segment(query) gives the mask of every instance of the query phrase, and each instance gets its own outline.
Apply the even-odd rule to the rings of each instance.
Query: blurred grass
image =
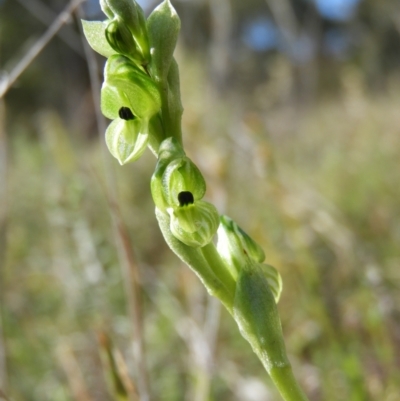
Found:
[[[341,96],[322,99],[312,106],[298,108],[279,99],[287,83],[280,65],[271,73],[277,78],[250,93],[222,96],[216,94],[204,75],[203,60],[181,54],[185,142],[189,154],[204,172],[208,185],[208,196],[265,247],[268,262],[279,269],[285,286],[279,306],[288,349],[296,373],[313,401],[370,400],[395,401],[400,399],[400,268],[400,113],[400,86],[394,81],[391,91],[381,96],[368,94],[356,70],[344,70]],[[105,194],[101,147],[97,139],[85,140],[76,123],[63,122],[53,110],[41,110],[33,124],[19,123],[9,135],[7,259],[3,268],[3,318],[9,382],[7,392],[14,401],[112,400],[100,363],[99,332],[109,335],[132,371],[129,324],[108,203]],[[155,221],[148,183],[156,161],[149,152],[136,163],[121,168],[113,162],[119,205],[129,230],[142,275],[145,338],[152,393],[155,400],[197,400],[196,392],[209,365],[201,359],[207,352],[207,318],[218,328],[219,316],[208,316],[216,310],[195,277],[167,250]],[[204,400],[274,400],[279,398],[258,361],[242,338],[230,317],[222,310],[216,344],[212,356],[210,396],[205,392]]]

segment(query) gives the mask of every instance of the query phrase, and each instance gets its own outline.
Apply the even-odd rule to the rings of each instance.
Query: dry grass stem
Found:
[[[70,389],[75,401],[94,401],[87,389],[79,363],[76,358],[72,349],[68,345],[64,343],[59,345],[57,352],[59,361],[64,371],[68,381]]]
[[[86,0],[72,0],[64,10],[59,15],[45,33],[42,35],[17,64],[10,73],[3,78],[0,82],[0,98],[4,97],[4,96],[20,76],[29,66],[47,45],[65,23],[67,23],[71,17],[71,15],[78,6]]]
[[[3,303],[2,294],[4,294],[3,275],[3,270],[2,268],[5,264],[7,241],[7,159],[7,139],[5,129],[5,120],[6,112],[4,100],[0,98],[0,184],[0,262],[0,387],[5,388],[7,375],[5,343],[3,324]]]

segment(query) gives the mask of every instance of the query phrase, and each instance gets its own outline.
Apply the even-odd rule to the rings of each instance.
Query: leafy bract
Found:
[[[84,33],[87,40],[89,44],[93,50],[107,58],[117,53],[109,44],[106,38],[105,33],[106,28],[108,24],[108,21],[90,21],[82,20],[82,24]]]
[[[173,53],[176,45],[180,29],[180,20],[175,10],[169,0],[165,0],[151,13],[147,21],[147,26],[151,50],[151,68],[156,78],[160,80],[166,80],[173,57]]]

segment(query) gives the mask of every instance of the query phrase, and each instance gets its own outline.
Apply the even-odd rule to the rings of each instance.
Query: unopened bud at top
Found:
[[[127,57],[128,57],[140,65],[143,63],[143,57],[136,43],[133,38],[131,33],[122,21],[118,18],[116,18],[107,25],[105,32],[106,38],[111,47],[118,53]]]
[[[139,5],[137,4],[135,0],[107,0],[108,6],[114,14],[121,19],[132,34],[135,40],[141,49],[141,51],[145,60],[149,61],[150,57],[149,43],[147,33],[146,23],[143,11]]]

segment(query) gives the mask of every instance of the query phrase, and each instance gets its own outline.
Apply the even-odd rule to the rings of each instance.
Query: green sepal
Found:
[[[178,158],[184,157],[185,153],[182,147],[176,139],[172,137],[168,137],[161,144],[159,148],[158,161],[156,166],[155,171],[151,179],[151,191],[154,202],[158,208],[164,213],[169,205],[166,200],[164,195],[163,182],[163,176],[166,169],[170,162]]]
[[[202,247],[211,242],[218,229],[219,221],[219,215],[214,205],[204,201],[198,201],[192,204],[167,209],[171,219],[170,228],[173,235],[179,240],[185,244],[192,247]]]
[[[101,108],[104,115],[111,119],[118,118],[120,107],[127,107],[131,109],[134,115],[142,119],[149,119],[161,109],[161,100],[157,85],[139,68],[132,63],[128,58],[120,55],[114,55],[107,61],[105,69],[105,80],[102,87],[101,94]]]
[[[188,157],[184,156],[173,160],[168,165],[162,178],[164,196],[169,206],[179,206],[180,203],[177,196],[182,192],[190,192],[193,196],[195,202],[202,199],[206,191],[206,183],[200,171],[197,167]]]
[[[136,43],[133,38],[131,33],[124,23],[117,18],[109,22],[105,31],[105,35],[108,42],[115,52],[125,56],[129,58],[141,66],[143,62],[143,57]]]
[[[266,279],[269,285],[269,287],[274,297],[276,304],[279,301],[282,290],[282,279],[278,271],[273,266],[266,264],[259,264],[260,268]]]
[[[221,223],[218,230],[218,238],[217,249],[223,259],[231,270],[232,275],[236,278],[240,272],[242,266],[246,264],[248,259],[261,264],[265,259],[265,254],[262,248],[245,232],[231,219],[227,216],[224,215],[220,217]]]
[[[151,68],[153,75],[160,80],[165,80],[168,74],[176,45],[181,25],[180,20],[175,10],[169,0],[165,0],[151,13],[147,21],[147,26],[151,50]]]
[[[107,58],[111,56],[116,54],[116,51],[111,47],[106,38],[105,33],[106,28],[109,21],[91,21],[81,20],[83,28],[84,34],[88,42],[92,49],[103,56]]]
[[[150,60],[150,56],[148,38],[146,27],[145,20],[142,8],[137,4],[135,0],[107,0],[108,5],[112,12],[122,20],[130,31],[141,49],[143,55],[146,63]]]
[[[106,144],[111,154],[118,160],[121,165],[137,160],[143,153],[147,146],[148,140],[148,122],[139,119],[125,120],[118,118],[110,124],[106,131]]]
[[[100,0],[100,6],[104,14],[106,14],[108,18],[112,19],[114,18],[114,14],[108,4],[107,0]]]
[[[249,260],[242,268],[238,277],[233,308],[233,315],[239,327],[242,336],[248,341],[268,372],[275,367],[282,368],[289,365],[285,347],[281,325],[276,303],[267,280],[259,265]]]

